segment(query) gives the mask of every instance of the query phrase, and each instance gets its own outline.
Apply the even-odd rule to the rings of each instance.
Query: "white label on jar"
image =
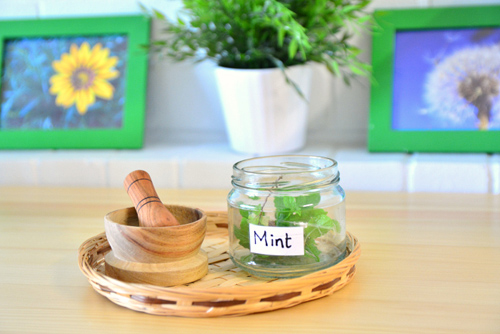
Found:
[[[267,255],[292,256],[299,256],[304,255],[304,229],[302,226],[296,227],[280,227],[249,224],[250,249],[251,253]]]

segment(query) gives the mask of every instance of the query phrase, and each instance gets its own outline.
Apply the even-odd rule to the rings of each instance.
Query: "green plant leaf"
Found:
[[[357,19],[359,23],[363,24],[364,23],[369,21],[372,20],[372,16],[370,15],[367,15],[360,17]]]
[[[284,44],[284,42],[286,31],[284,27],[281,27],[278,31],[278,44],[281,48]]]
[[[319,257],[321,253],[317,247],[315,240],[316,239],[310,238],[309,238],[305,240],[305,245],[304,243],[305,249],[305,255],[312,258],[316,261],[318,262],[320,261],[320,257]]]
[[[239,244],[243,247],[248,249],[250,248],[249,237],[249,225],[248,218],[243,217],[241,220],[240,225],[239,227],[235,226],[234,227],[234,236],[239,240]]]
[[[329,64],[334,74],[340,77],[341,75],[341,74],[338,62],[334,60],[332,60]]]
[[[245,248],[250,248],[249,237],[249,224],[253,224],[258,225],[262,219],[262,205],[258,204],[257,206],[251,207],[250,206],[244,209],[240,209],[239,211],[242,218],[239,227],[235,225],[234,227],[234,233],[235,237],[239,240],[240,245]]]
[[[294,197],[296,202],[298,206],[305,207],[311,207],[311,208],[319,204],[321,200],[321,196],[319,192],[314,192],[309,194],[300,196]]]
[[[142,13],[146,14],[144,15],[149,15],[150,13],[149,14],[149,10],[146,6],[140,2],[139,1],[138,5]]]
[[[155,18],[163,20],[167,19],[166,18],[166,16],[161,12],[159,10],[153,9],[153,13]]]
[[[352,64],[351,64],[348,66],[351,71],[355,74],[359,75],[360,76],[365,76],[367,75],[366,71],[364,71],[361,69]]]
[[[359,9],[360,8],[356,5],[349,5],[342,8],[342,13],[346,14],[350,13]]]
[[[332,230],[339,234],[341,230],[339,222],[329,217],[327,211],[315,207],[321,202],[321,195],[316,192],[305,195],[297,196],[277,196],[274,198],[276,226],[294,226],[298,222],[306,222],[307,226],[304,230],[304,235],[305,239],[304,243],[306,255],[313,258],[318,262],[320,252],[317,248],[315,240]]]

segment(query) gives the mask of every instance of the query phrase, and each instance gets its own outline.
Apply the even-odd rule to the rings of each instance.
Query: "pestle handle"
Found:
[[[157,194],[149,174],[147,172],[140,170],[136,170],[127,175],[124,181],[124,186],[136,209],[139,220],[139,225],[143,227],[156,227],[180,225],[176,218],[172,214],[163,204]]]

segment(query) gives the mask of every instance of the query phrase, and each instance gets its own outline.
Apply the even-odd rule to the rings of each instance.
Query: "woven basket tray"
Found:
[[[285,308],[329,295],[343,287],[351,281],[356,271],[355,265],[360,255],[360,248],[358,240],[347,232],[347,257],[337,265],[298,278],[288,279],[262,279],[251,276],[234,265],[227,254],[228,244],[227,213],[217,212],[208,212],[207,233],[202,249],[207,252],[209,259],[209,272],[204,278],[193,283],[172,287],[163,287],[145,284],[127,283],[104,275],[104,255],[111,250],[104,232],[84,242],[79,249],[79,267],[96,291],[118,305],[134,310],[152,314],[189,317],[236,316]]]

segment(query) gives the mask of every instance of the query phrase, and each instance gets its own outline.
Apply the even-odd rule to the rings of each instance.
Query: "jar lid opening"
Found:
[[[237,162],[233,167],[233,184],[237,186],[256,189],[267,189],[271,188],[284,190],[288,189],[304,187],[311,187],[329,185],[333,183],[338,183],[339,175],[336,161],[332,159],[318,156],[296,155],[275,155],[248,159]]]
[[[246,159],[238,162],[233,165],[234,169],[247,173],[258,174],[276,174],[280,175],[282,174],[303,173],[318,172],[325,169],[337,168],[337,161],[330,158],[317,156],[297,155],[276,155],[274,156],[269,156]]]

